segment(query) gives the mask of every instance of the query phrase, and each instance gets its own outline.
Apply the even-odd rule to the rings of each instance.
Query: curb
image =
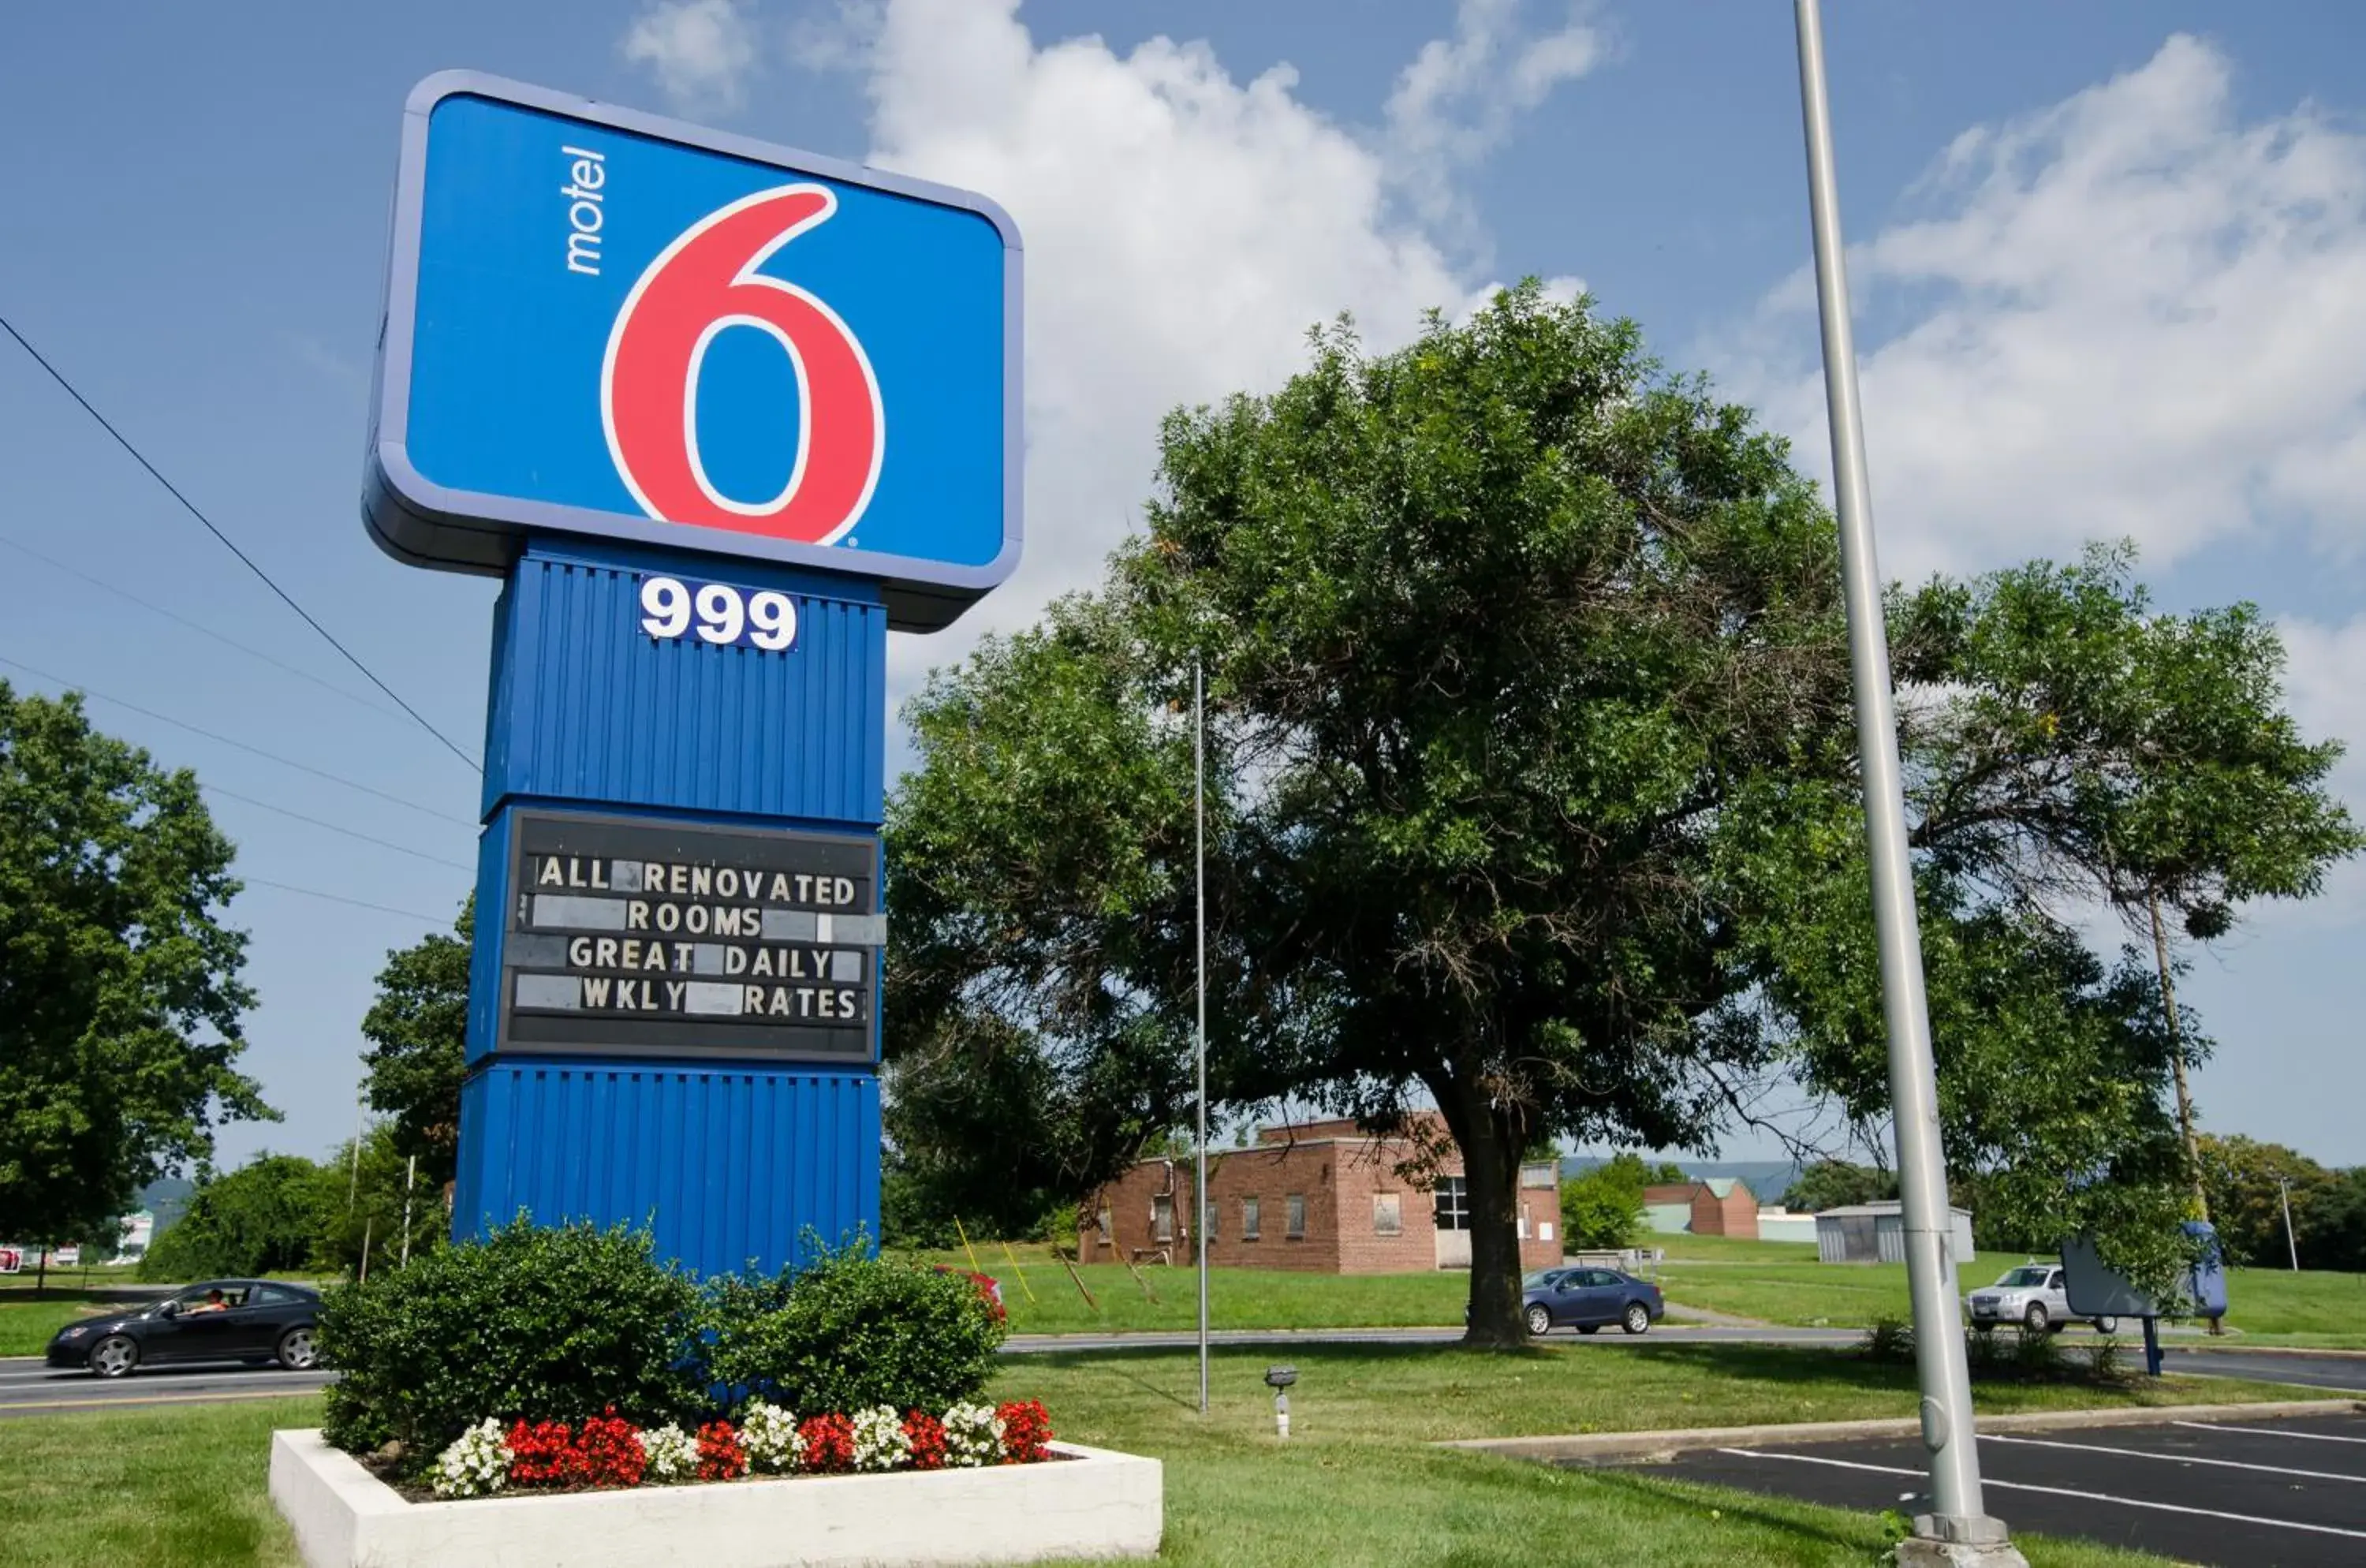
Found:
[[[1691,1450],[1913,1438],[1921,1432],[1917,1417],[1898,1417],[1847,1421],[1500,1438],[1459,1439],[1434,1445],[1544,1461],[1618,1458],[1661,1459]],[[2313,1400],[2035,1412],[1977,1416],[1975,1427],[1983,1432],[2042,1431],[2094,1427],[2166,1425],[2184,1420],[2239,1417],[2269,1419],[2366,1411],[2366,1401],[2351,1396]]]
[[[2199,1345],[2179,1344],[2163,1346],[2166,1354],[2229,1354],[2338,1359],[2366,1360],[2366,1349],[2337,1348],[2316,1348],[2298,1346],[2208,1343]]]

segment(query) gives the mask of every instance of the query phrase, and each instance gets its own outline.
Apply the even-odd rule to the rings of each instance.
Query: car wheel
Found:
[[[313,1329],[309,1326],[299,1326],[288,1330],[278,1341],[276,1357],[278,1365],[287,1370],[299,1371],[310,1370],[317,1363],[318,1356]]]
[[[1549,1333],[1551,1326],[1550,1315],[1547,1308],[1539,1304],[1528,1308],[1525,1315],[1528,1332],[1534,1337],[1542,1337]]]
[[[2100,1316],[2093,1320],[2093,1326],[2096,1333],[2107,1336],[2116,1334],[2119,1326],[2117,1318],[2112,1316]]]
[[[1991,1334],[1995,1325],[1991,1321],[1975,1321],[1972,1325],[1974,1332],[1978,1335],[1985,1337]]]
[[[1651,1316],[1646,1307],[1640,1303],[1628,1303],[1622,1316],[1621,1325],[1624,1332],[1630,1336],[1639,1336],[1647,1333],[1651,1325]]]
[[[2045,1307],[2042,1303],[2032,1303],[2025,1310],[2023,1316],[2023,1325],[2026,1331],[2034,1334],[2047,1332],[2049,1328],[2049,1315]]]
[[[140,1359],[139,1346],[132,1339],[121,1335],[111,1335],[99,1341],[89,1352],[87,1365],[99,1377],[113,1378],[124,1376],[135,1368]]]
[[[1577,1331],[1583,1335],[1591,1336],[1597,1333],[1602,1325],[1597,1324],[1579,1325]]]

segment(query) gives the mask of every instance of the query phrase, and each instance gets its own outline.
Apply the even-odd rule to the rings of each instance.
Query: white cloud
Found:
[[[1531,35],[1523,28],[1522,0],[1459,0],[1454,38],[1429,40],[1403,72],[1385,107],[1390,176],[1425,220],[1439,223],[1468,218],[1468,204],[1458,197],[1455,175],[1504,141],[1517,116],[1537,107],[1560,85],[1586,74],[1605,59],[1604,35],[1573,6],[1557,31]]]
[[[1134,526],[1153,477],[1158,421],[1171,408],[1276,385],[1304,362],[1306,330],[1348,310],[1376,346],[1409,340],[1426,308],[1466,311],[1477,287],[1422,220],[1399,209],[1388,140],[1335,122],[1300,101],[1289,65],[1236,79],[1206,44],[1155,38],[1122,54],[1095,37],[1040,44],[1017,17],[1015,0],[895,0],[875,10],[842,6],[839,25],[806,40],[826,61],[859,60],[873,107],[873,164],[990,194],[1014,215],[1027,248],[1027,549],[1020,575],[946,633],[896,640],[895,687],[907,691],[921,667],[957,658],[981,630],[1031,622],[1053,595],[1097,581],[1104,556]],[[1498,73],[1527,72],[1517,91],[1538,97],[1575,68],[1568,47],[1545,41],[1522,52],[1505,42],[1493,55]],[[1480,98],[1480,63],[1456,63],[1420,111],[1439,120]]]
[[[681,112],[732,112],[745,106],[748,82],[760,63],[755,31],[739,0],[653,0],[634,19],[618,48],[625,61],[649,68],[669,102]]]
[[[1926,214],[1883,230],[1849,257],[1860,327],[1887,317],[1907,323],[1861,355],[1869,457],[1887,574],[1907,578],[2072,549],[2088,537],[2135,536],[2157,569],[2213,540],[2302,525],[2346,552],[2366,523],[2366,137],[2305,107],[2248,124],[2235,118],[2226,59],[2207,44],[2179,35],[2144,65],[2037,114],[1959,136],[1912,194]],[[1725,354],[1721,380],[1798,440],[1804,460],[1828,462],[1810,279],[1802,272],[1779,286]]]

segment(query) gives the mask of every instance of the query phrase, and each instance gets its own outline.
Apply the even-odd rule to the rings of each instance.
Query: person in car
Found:
[[[219,1312],[226,1310],[228,1304],[220,1290],[216,1288],[208,1291],[205,1298],[193,1305],[188,1310],[191,1314]]]

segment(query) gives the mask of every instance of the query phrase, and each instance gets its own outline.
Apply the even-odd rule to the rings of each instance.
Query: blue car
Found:
[[[1614,1269],[1595,1267],[1564,1267],[1534,1271],[1523,1277],[1523,1314],[1529,1334],[1540,1337],[1557,1327],[1573,1327],[1583,1334],[1593,1334],[1605,1325],[1617,1325],[1628,1335],[1643,1335],[1665,1314],[1664,1301],[1657,1285]]]

